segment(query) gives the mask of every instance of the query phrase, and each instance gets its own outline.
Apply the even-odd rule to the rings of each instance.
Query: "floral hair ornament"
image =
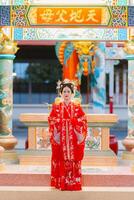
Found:
[[[62,82],[59,80],[58,80],[56,89],[57,89],[58,93],[58,97],[60,94],[60,86]]]

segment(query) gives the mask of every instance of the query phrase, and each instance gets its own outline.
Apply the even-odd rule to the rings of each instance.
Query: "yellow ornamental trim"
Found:
[[[17,47],[17,43],[8,38],[8,37],[3,31],[1,27],[0,30],[0,54],[15,54],[18,50],[20,48]]]
[[[134,35],[131,35],[130,38],[130,40],[124,44],[124,51],[128,54],[134,54]]]
[[[90,41],[77,41],[79,42],[76,41],[74,42],[73,43],[74,47],[79,55],[86,54],[84,55],[89,55],[93,56],[94,55],[97,48],[96,44],[94,42]]]
[[[55,100],[55,104],[58,105],[60,104],[61,100],[61,98],[60,97],[56,97]]]

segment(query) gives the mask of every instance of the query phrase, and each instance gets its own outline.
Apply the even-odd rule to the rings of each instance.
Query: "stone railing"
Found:
[[[44,113],[45,114],[39,113],[22,113],[20,116],[20,121],[24,123],[27,127],[28,125],[28,149],[32,149],[39,150],[47,148],[49,145],[49,141],[48,122],[48,114]],[[92,129],[93,134],[95,138],[99,137],[100,139],[99,150],[102,151],[104,150],[105,151],[109,150],[109,135],[110,127],[117,123],[118,119],[117,115],[113,114],[86,114],[88,123],[88,127]]]

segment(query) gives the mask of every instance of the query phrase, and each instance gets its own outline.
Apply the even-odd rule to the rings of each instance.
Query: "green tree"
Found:
[[[36,88],[36,87],[40,88],[37,90],[42,89],[45,83],[47,86],[48,91],[52,91],[53,88],[55,88],[56,82],[60,79],[61,81],[62,73],[62,68],[59,62],[55,62],[47,63],[39,61],[37,62],[33,62],[29,63],[29,66],[27,67],[26,74],[27,79],[28,83],[29,102],[30,104],[32,101],[32,92],[35,91],[33,92],[37,91]]]
[[[62,75],[61,65],[58,63],[53,64],[49,63],[39,62],[31,62],[33,63],[29,63],[29,65],[26,71],[27,79],[32,83],[36,83],[53,82],[57,82],[58,79],[61,79]]]

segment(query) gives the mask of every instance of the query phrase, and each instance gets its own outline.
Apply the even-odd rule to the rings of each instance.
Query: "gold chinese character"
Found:
[[[53,20],[54,13],[53,13],[52,9],[45,9],[43,13],[41,14],[40,15],[43,20],[48,23]]]
[[[80,23],[84,21],[84,18],[82,18],[82,10],[79,10],[73,11],[73,9],[70,15],[70,21],[74,21]]]
[[[66,14],[67,16],[67,11],[63,9],[58,11],[57,11],[56,15],[58,15],[58,19],[55,21],[59,22],[63,22],[67,23],[68,21],[69,20],[65,19]]]
[[[97,21],[99,20],[95,19],[96,13],[94,9],[93,10],[89,10],[88,12],[86,21],[90,21],[90,20],[94,22],[99,22]]]

